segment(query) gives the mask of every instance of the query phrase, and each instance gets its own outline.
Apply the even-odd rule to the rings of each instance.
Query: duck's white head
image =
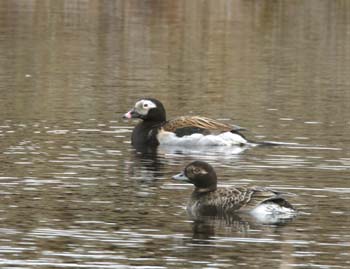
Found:
[[[131,119],[132,118],[138,118],[142,119],[146,121],[153,121],[160,122],[165,121],[166,117],[165,109],[164,108],[161,102],[156,99],[152,98],[145,98],[147,99],[142,99],[136,102],[134,107],[131,110],[124,114],[123,118]]]

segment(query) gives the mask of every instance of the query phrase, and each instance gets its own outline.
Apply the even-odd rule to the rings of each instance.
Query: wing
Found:
[[[242,128],[229,125],[209,118],[197,116],[182,116],[184,117],[179,117],[169,121],[164,124],[163,127],[165,131],[174,132],[178,136],[190,135],[196,133],[200,133],[205,135],[212,134],[219,134],[225,132],[242,130]]]
[[[269,201],[279,204],[286,207],[293,208],[282,196],[282,193],[277,192],[273,190],[267,188],[257,187],[237,187],[235,188],[218,189],[215,194],[218,196],[218,199],[212,199],[218,201],[219,197],[226,197],[221,203],[223,206],[224,211],[238,211],[236,210],[245,211],[249,211],[251,210],[260,204]]]

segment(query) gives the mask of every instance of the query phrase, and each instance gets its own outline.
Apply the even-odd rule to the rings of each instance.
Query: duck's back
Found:
[[[160,143],[166,145],[186,146],[190,145],[195,146],[233,146],[237,145],[241,146],[249,143],[239,131],[242,128],[229,125],[223,123],[209,118],[196,116],[183,116],[167,121],[161,125],[162,127],[157,138]]]
[[[239,129],[234,126],[229,125],[206,117],[194,116],[183,116],[167,121],[163,126],[164,130],[167,131],[177,133],[178,136],[183,136],[182,131],[183,133],[185,129],[185,135],[190,135],[194,133],[200,133],[208,135],[209,134],[219,134],[225,132],[238,131]]]

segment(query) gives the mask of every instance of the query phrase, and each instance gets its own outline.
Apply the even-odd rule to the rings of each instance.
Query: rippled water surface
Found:
[[[0,238],[0,268],[334,268],[350,268],[350,89],[350,3],[346,1],[92,1],[85,0],[39,1],[2,0],[0,4]],[[195,158],[208,161],[215,167],[222,185],[255,184],[295,193],[289,200],[301,211],[297,218],[279,225],[265,225],[243,216],[228,216],[224,218],[192,217],[184,209],[193,186],[173,182],[170,177]],[[186,148],[160,147],[155,151],[139,153],[130,144],[130,135],[136,121],[126,122],[120,118],[138,99],[145,96],[154,96],[164,102],[168,117],[199,114],[246,127],[245,135],[253,140],[279,141],[287,144],[277,147],[233,148]]]

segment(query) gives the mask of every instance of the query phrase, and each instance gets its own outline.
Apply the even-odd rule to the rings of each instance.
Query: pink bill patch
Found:
[[[123,117],[129,119],[133,118],[132,117],[131,112],[130,110],[129,112],[125,113]]]

